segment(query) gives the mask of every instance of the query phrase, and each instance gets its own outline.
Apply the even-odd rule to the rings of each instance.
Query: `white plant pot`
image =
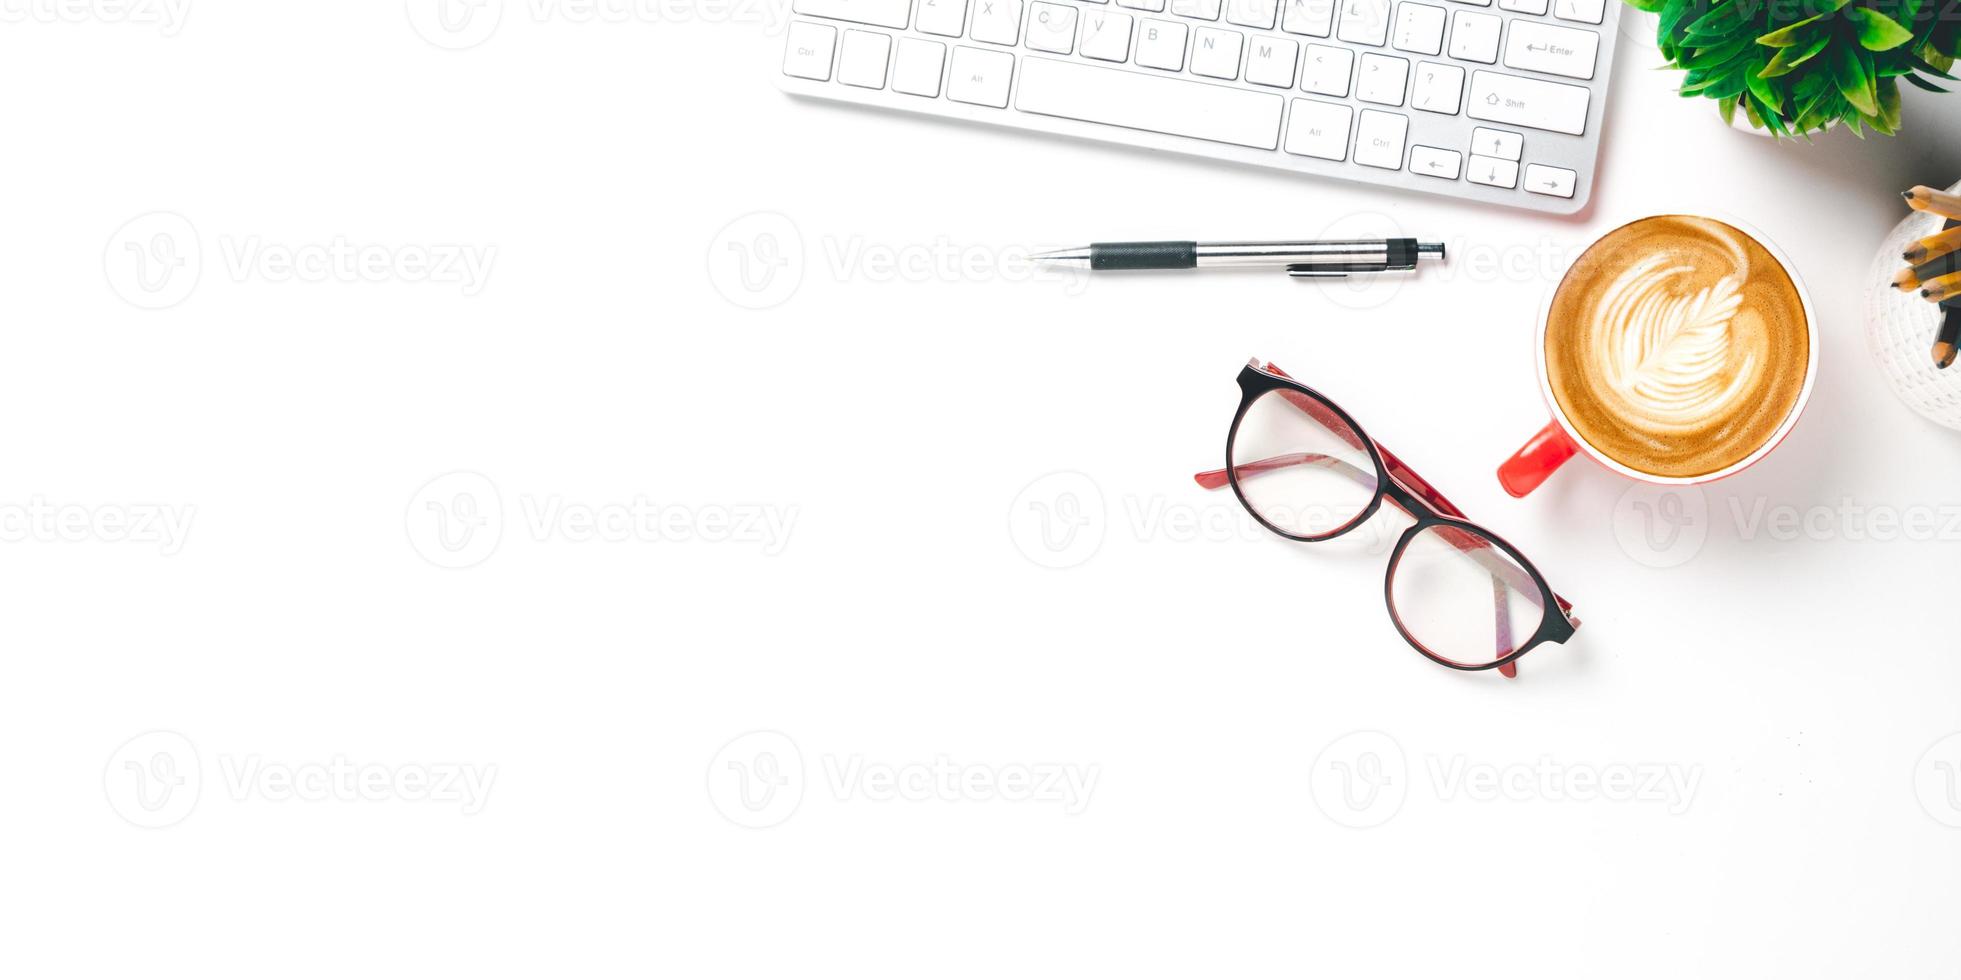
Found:
[[[1740,106],[1734,114],[1733,118],[1729,124],[1732,129],[1742,132],[1762,137],[1774,137],[1768,129],[1760,129],[1752,126],[1746,113]],[[1827,132],[1835,128],[1838,124],[1838,120],[1830,120],[1818,133]]]
[[[1866,320],[1868,345],[1873,360],[1897,396],[1920,415],[1942,426],[1961,431],[1961,363],[1944,370],[1934,366],[1930,351],[1943,315],[1941,308],[1914,293],[1893,289],[1892,278],[1903,266],[1901,254],[1909,243],[1937,232],[1945,222],[1933,215],[1915,212],[1900,223],[1880,246],[1869,276]],[[1950,190],[1961,191],[1961,182]]]

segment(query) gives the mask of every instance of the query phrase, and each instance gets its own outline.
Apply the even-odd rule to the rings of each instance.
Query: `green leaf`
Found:
[[[1777,52],[1761,74],[1766,78],[1780,77],[1789,73],[1814,57],[1829,45],[1831,38],[1830,34],[1825,34],[1804,45],[1777,49]]]
[[[1688,36],[1725,37],[1742,29],[1745,23],[1739,4],[1732,2],[1719,5],[1693,22],[1687,30]]]
[[[1800,43],[1800,35],[1805,28],[1820,20],[1824,15],[1820,14],[1763,35],[1757,38],[1757,43],[1772,47],[1790,47]]]
[[[1659,13],[1666,5],[1669,0],[1626,0],[1629,6],[1646,13]]]
[[[1734,117],[1738,102],[1737,98],[1730,98],[1719,101],[1719,110],[1726,124],[1734,125]]]
[[[1755,48],[1750,38],[1742,37],[1722,45],[1699,49],[1693,55],[1678,62],[1685,69],[1705,69],[1723,65],[1744,52]]]
[[[1838,90],[1847,102],[1869,116],[1877,112],[1877,104],[1872,88],[1872,82],[1861,52],[1849,45],[1838,48],[1832,63],[1833,77]]]
[[[1744,76],[1748,91],[1767,108],[1770,115],[1781,115],[1783,103],[1781,96],[1776,92],[1770,82],[1763,78],[1759,73],[1747,72]]]
[[[1931,82],[1924,79],[1917,75],[1909,75],[1905,76],[1907,81],[1917,87],[1930,92],[1946,94],[1948,90],[1940,87]]]
[[[1880,81],[1877,88],[1879,113],[1876,128],[1887,135],[1893,135],[1898,131],[1901,121],[1901,100],[1900,91],[1896,80],[1888,78]]]
[[[1853,8],[1845,11],[1845,15],[1856,27],[1860,43],[1866,49],[1872,51],[1887,51],[1908,43],[1913,39],[1913,34],[1894,20],[1869,8]]]

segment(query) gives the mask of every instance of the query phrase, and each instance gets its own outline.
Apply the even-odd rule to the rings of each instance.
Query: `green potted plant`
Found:
[[[1861,135],[1868,128],[1891,136],[1900,126],[1900,80],[1935,92],[1945,91],[1935,80],[1956,81],[1950,72],[1961,55],[1961,0],[1627,0],[1633,7],[1659,15],[1657,44],[1672,67],[1686,71],[1680,94],[1717,100],[1724,119],[1736,125],[1739,108],[1750,126],[1778,137],[1810,134],[1842,122]]]

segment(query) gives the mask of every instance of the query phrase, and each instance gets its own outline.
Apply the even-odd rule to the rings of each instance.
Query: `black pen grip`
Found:
[[[1165,241],[1155,242],[1100,243],[1091,245],[1090,269],[1098,271],[1186,269],[1195,268],[1197,263],[1197,243],[1193,241]]]

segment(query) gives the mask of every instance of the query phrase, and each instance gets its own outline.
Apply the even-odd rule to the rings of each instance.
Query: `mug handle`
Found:
[[[1516,498],[1525,497],[1539,486],[1558,468],[1577,453],[1577,446],[1557,422],[1553,421],[1547,424],[1497,470],[1498,480],[1508,494]]]

